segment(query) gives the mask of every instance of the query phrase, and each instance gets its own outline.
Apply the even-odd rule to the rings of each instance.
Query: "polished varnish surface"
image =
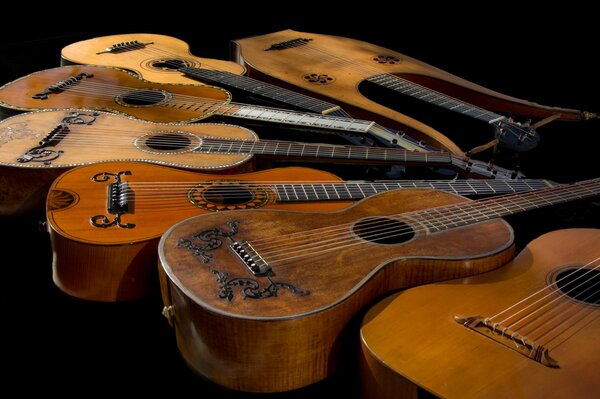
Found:
[[[567,229],[548,233],[533,241],[506,267],[479,276],[413,288],[386,298],[369,310],[363,320],[361,330],[361,378],[364,398],[378,398],[417,397],[418,387],[443,398],[544,398],[593,397],[598,390],[597,368],[600,357],[598,306],[598,270],[600,251],[600,231],[593,229]],[[457,322],[454,317],[478,316],[491,318],[488,329],[478,328],[495,339]],[[526,331],[526,344],[544,344],[546,355],[538,348],[539,358],[533,359],[516,350],[525,348],[521,339]],[[566,284],[566,278],[558,272],[580,268],[588,274]],[[543,364],[540,360],[549,356],[557,363],[553,366]],[[578,288],[579,301],[564,293],[572,293]],[[568,289],[560,291],[556,282],[562,280]],[[509,338],[514,335],[519,338],[512,342]],[[501,335],[505,327],[509,333]],[[592,299],[587,304],[582,298]],[[491,332],[497,322],[496,332]]]

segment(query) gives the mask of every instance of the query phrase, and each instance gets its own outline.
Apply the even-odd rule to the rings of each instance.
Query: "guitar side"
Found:
[[[165,35],[141,33],[131,33],[98,37],[73,43],[64,47],[61,51],[62,65],[79,64],[97,65],[122,68],[134,72],[147,81],[162,83],[169,83],[198,84],[199,82],[176,70],[177,66],[183,66],[213,70],[224,71],[240,75],[246,74],[245,68],[236,62],[197,57],[191,54],[187,43],[179,39]],[[122,44],[137,42],[142,43],[131,50],[111,52],[106,50]],[[128,48],[125,44],[123,47]]]
[[[255,392],[275,392],[295,389],[324,379],[338,367],[341,336],[347,323],[364,305],[377,296],[394,289],[446,279],[459,275],[471,275],[498,267],[512,259],[512,230],[503,220],[496,220],[433,235],[417,234],[412,240],[396,245],[370,243],[362,248],[342,247],[324,254],[309,252],[281,268],[273,267],[273,277],[252,276],[229,248],[229,239],[254,242],[266,237],[281,237],[282,244],[297,231],[314,231],[331,226],[345,225],[350,220],[429,208],[437,205],[461,202],[464,198],[437,191],[408,189],[376,195],[342,211],[326,213],[309,213],[251,210],[202,215],[176,224],[163,235],[159,248],[164,297],[168,299],[165,312],[173,320],[179,349],[186,361],[193,369],[216,383],[232,389]],[[302,234],[309,241],[319,242],[317,236]],[[486,240],[474,239],[485,235]]]
[[[407,398],[418,397],[418,387],[444,398],[483,398],[487,397],[542,398],[588,397],[599,388],[596,373],[600,351],[597,338],[600,325],[597,305],[588,305],[589,317],[561,334],[553,347],[549,347],[549,355],[558,362],[559,368],[551,368],[456,322],[452,317],[477,315],[490,316],[544,287],[556,271],[569,266],[581,267],[599,256],[600,230],[590,229],[568,229],[548,233],[531,242],[510,264],[495,271],[474,277],[414,288],[388,297],[371,308],[364,317],[361,328],[361,351],[360,368],[363,398],[396,398],[401,391]],[[556,295],[559,306],[573,301]]]

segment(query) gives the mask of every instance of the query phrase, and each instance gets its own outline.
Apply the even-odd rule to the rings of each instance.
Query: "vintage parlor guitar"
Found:
[[[89,163],[112,160],[137,160],[184,168],[209,170],[242,169],[250,170],[252,155],[293,160],[415,165],[454,169],[462,175],[471,177],[508,179],[522,177],[522,174],[446,152],[424,152],[410,151],[398,148],[370,147],[270,140],[259,140],[255,133],[248,129],[226,124],[172,124],[154,123],[112,113],[82,109],[52,110],[19,114],[0,121],[0,198],[0,215],[23,213],[39,204],[43,209],[43,199],[52,180],[68,168]]]
[[[600,195],[600,178],[571,184],[471,201],[440,190],[412,189],[391,191],[371,196],[344,210],[329,212],[305,212],[258,210],[212,213],[189,218],[174,225],[162,237],[159,244],[159,257],[162,268],[163,296],[166,302],[164,313],[174,324],[178,347],[187,364],[194,370],[220,385],[241,391],[270,392],[291,390],[322,380],[337,369],[344,327],[357,312],[376,297],[395,289],[482,273],[506,264],[513,257],[513,231],[501,217],[532,209]]]
[[[600,229],[566,229],[548,233],[534,240],[508,265],[494,271],[473,277],[409,289],[384,299],[366,313],[361,326],[361,379],[363,399],[417,398],[420,389],[442,398],[581,398],[596,397],[600,388],[597,371],[600,363]]]
[[[140,162],[108,162],[88,165],[72,169],[57,178],[50,188],[47,201],[47,218],[52,238],[54,281],[66,293],[84,299],[103,301],[115,301],[140,298],[151,292],[157,264],[157,242],[161,235],[173,224],[188,217],[215,211],[263,208],[305,210],[334,210],[349,206],[352,202],[381,192],[403,188],[419,187],[440,189],[463,195],[484,195],[531,190],[556,185],[546,180],[503,180],[491,179],[469,180],[428,180],[342,181],[330,173],[306,168],[290,167],[236,175],[203,174]]]
[[[194,80],[217,85],[249,98],[297,110],[341,117],[350,118],[350,114],[336,104],[264,82],[241,74],[246,71],[237,63],[238,70],[233,69],[230,62],[198,58],[190,55],[188,44],[178,39],[163,35],[135,33],[98,37],[70,44],[62,49],[61,56],[63,64],[85,64],[118,67],[132,71],[147,80],[163,83],[189,83]],[[411,135],[437,148],[442,148],[452,152],[462,154],[462,150],[446,136],[427,125],[413,119],[400,123],[396,115],[392,111],[388,118],[377,118],[386,128],[375,123],[370,129],[375,138],[387,145],[394,144],[394,140],[399,141],[405,149],[410,143],[410,138],[396,129],[409,129]]]
[[[357,108],[368,111],[370,116],[355,114],[375,120],[377,114],[385,116],[393,113],[403,121],[409,117],[367,97],[361,91],[361,83],[365,82],[385,89],[394,94],[408,96],[448,110],[455,111],[492,125],[495,129],[495,137],[504,145],[516,151],[528,150],[536,145],[539,138],[534,128],[555,119],[580,120],[592,118],[595,114],[572,109],[545,106],[508,96],[475,84],[395,51],[357,40],[335,36],[285,30],[264,35],[235,40],[233,57],[248,69],[250,76],[275,79],[333,99],[352,112]],[[493,111],[545,119],[532,126],[518,123]]]
[[[387,137],[386,145],[424,151],[430,148],[403,133],[394,133],[370,121],[313,113],[230,102],[231,96],[229,92],[217,87],[205,85],[155,83],[146,81],[127,71],[110,67],[73,65],[39,71],[10,82],[0,88],[0,114],[5,116],[24,111],[61,108],[89,108],[116,112],[125,114],[149,121],[167,123],[196,121],[212,116],[217,116],[255,123],[266,123],[320,132],[334,133],[368,139],[372,135],[378,137]]]

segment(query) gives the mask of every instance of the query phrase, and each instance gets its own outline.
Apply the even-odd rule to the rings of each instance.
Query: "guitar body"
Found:
[[[566,321],[564,331],[549,349],[549,355],[558,362],[558,368],[548,367],[518,352],[512,347],[503,345],[456,322],[454,316],[491,316],[542,289],[554,278],[556,272],[566,267],[581,267],[600,256],[600,229],[568,229],[548,233],[531,242],[510,264],[495,271],[474,277],[414,288],[388,297],[371,308],[363,319],[361,330],[361,377],[364,398],[378,398],[417,397],[417,387],[444,398],[540,398],[593,397],[599,390],[597,372],[600,356],[598,305],[582,305],[567,297],[552,293],[553,307],[559,309]],[[572,325],[567,316],[573,313],[565,306],[579,306],[586,316]],[[597,260],[590,268],[598,265]]]
[[[190,169],[215,170],[234,169],[239,172],[252,167],[251,154],[199,153],[193,151],[205,137],[251,140],[259,139],[252,131],[238,126],[222,124],[167,124],[151,123],[118,114],[82,109],[50,110],[19,114],[0,121],[0,210],[2,216],[25,214],[35,209],[42,209],[49,185],[63,172],[73,167],[103,161],[119,160],[142,161]],[[66,118],[70,121],[68,133],[59,132],[63,137],[54,144],[38,151],[39,142],[49,135]],[[181,145],[164,148],[156,147],[164,138],[173,139],[181,138]]]
[[[106,162],[71,169],[56,179],[50,188],[47,203],[47,217],[53,248],[53,281],[65,292],[78,298],[101,301],[116,301],[136,299],[148,295],[155,286],[158,239],[173,224],[191,216],[218,211],[261,207],[277,209],[308,210],[325,210],[340,209],[349,205],[351,201],[333,201],[277,203],[272,194],[257,187],[254,191],[238,190],[241,195],[247,195],[247,200],[229,201],[219,196],[219,188],[232,190],[237,188],[236,182],[303,181],[307,179],[326,182],[341,181],[338,177],[326,172],[307,168],[291,167],[244,174],[218,175],[186,171],[140,162]],[[117,173],[126,171],[130,173],[119,178],[131,186],[138,182],[146,187],[136,186],[129,211],[120,216],[120,223],[110,224],[117,216],[107,211],[108,186],[116,181]],[[194,192],[190,195],[190,188],[197,184]],[[144,195],[154,187],[153,195]],[[136,227],[122,227],[132,223]],[[175,185],[175,190],[166,188]]]
[[[319,233],[341,225],[341,236],[355,236],[349,229],[359,219],[397,214],[467,201],[463,198],[439,191],[406,189],[375,195],[339,212],[314,213],[253,210],[208,214],[178,222],[164,234],[159,245],[159,254],[162,273],[163,294],[167,299],[165,313],[173,320],[179,351],[192,369],[220,385],[237,390],[257,392],[275,392],[296,389],[326,378],[338,367],[341,336],[349,320],[364,306],[375,297],[395,289],[484,272],[501,266],[512,258],[513,231],[501,218],[427,236],[418,231],[410,241],[388,244],[362,240],[359,245],[337,246],[331,251],[308,250],[296,258],[286,245],[298,234],[311,244],[320,245]],[[263,242],[289,257],[283,263],[272,266],[272,275],[255,276],[229,247],[232,241]]]
[[[226,104],[230,99],[230,94],[224,90],[216,87],[205,85],[164,84],[145,81],[126,71],[114,68],[94,66],[77,66],[73,65],[38,71],[8,83],[0,88],[0,112],[5,116],[21,111],[30,111],[42,109],[71,108],[85,108],[117,112],[150,121],[167,123],[195,121],[210,116],[211,111],[188,108],[190,104],[205,103],[211,105],[216,102]],[[64,89],[42,95],[48,88],[69,80],[75,80]],[[86,74],[76,80],[78,74]]]
[[[170,36],[151,34],[133,33],[98,37],[74,43],[63,48],[61,52],[62,65],[77,64],[97,65],[122,68],[133,72],[146,80],[161,83],[179,83],[188,84],[199,83],[178,71],[177,68],[181,66],[224,71],[240,75],[245,74],[245,68],[236,62],[202,58],[192,55],[186,42]],[[123,51],[108,52],[105,50],[123,43]],[[126,46],[136,41],[144,45]]]
[[[455,143],[438,131],[404,114],[368,98],[359,89],[359,85],[368,78],[380,74],[392,74],[489,110],[543,118],[559,113],[561,119],[580,120],[584,117],[578,110],[544,106],[499,93],[465,80],[427,64],[392,50],[357,40],[335,36],[285,30],[264,35],[235,40],[233,57],[248,69],[249,75],[263,79],[274,79],[320,95],[329,99],[334,99],[357,117],[375,120],[384,125],[389,125],[394,122],[410,129],[410,134],[425,140],[430,144],[440,146],[454,152],[461,153]],[[290,42],[282,48],[272,49],[273,45]],[[297,39],[311,39],[306,43],[298,45]]]

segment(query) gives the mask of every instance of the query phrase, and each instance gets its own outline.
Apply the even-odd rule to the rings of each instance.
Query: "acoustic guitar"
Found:
[[[188,45],[181,40],[162,35],[135,33],[99,37],[74,43],[63,48],[61,54],[63,65],[76,64],[87,64],[117,67],[129,70],[148,80],[163,83],[190,83],[191,79],[225,88],[248,98],[302,111],[347,118],[351,118],[350,114],[336,104],[268,83],[247,76],[241,75],[242,71],[232,69],[230,62],[202,59],[190,57]],[[402,147],[411,149],[408,145],[414,146],[418,141],[413,136],[433,147],[442,148],[454,153],[463,154],[462,150],[443,134],[417,121],[412,121],[417,130],[409,128],[410,136],[397,131],[408,127],[394,119],[378,118],[386,127],[374,123],[370,131],[381,142],[393,145],[400,141]],[[244,69],[238,63],[237,69]]]
[[[95,66],[65,66],[36,72],[6,84],[0,88],[0,114],[7,115],[23,111],[62,108],[87,108],[121,113],[145,120],[165,123],[197,121],[212,116],[217,116],[255,123],[265,123],[325,133],[334,133],[355,136],[359,139],[368,139],[371,135],[388,138],[387,144],[413,150],[426,150],[425,145],[402,133],[395,134],[370,121],[362,120],[230,102],[231,97],[229,92],[214,86],[152,83],[141,79],[129,72],[115,68]]]
[[[513,231],[500,217],[541,207],[600,195],[600,178],[568,185],[471,201],[445,192],[425,189],[391,191],[372,196],[344,210],[326,213],[259,210],[213,213],[189,218],[174,225],[162,237],[159,244],[159,257],[162,270],[163,295],[166,301],[164,312],[174,324],[178,347],[187,364],[195,371],[225,387],[242,391],[271,392],[291,390],[322,380],[336,370],[340,357],[342,334],[350,319],[364,306],[378,296],[395,289],[482,273],[506,264],[513,256]]]
[[[93,164],[72,169],[56,179],[50,189],[47,201],[47,217],[54,251],[53,266],[55,283],[68,294],[84,299],[103,301],[118,301],[144,297],[156,286],[152,284],[157,258],[157,243],[159,238],[172,224],[189,217],[205,213],[229,210],[250,209],[336,210],[348,206],[354,201],[382,192],[403,188],[434,188],[464,195],[487,195],[530,190],[555,185],[545,180],[494,180],[358,181],[344,182],[329,173],[306,168],[291,167],[244,174],[218,175],[179,170],[140,162],[114,162]]]
[[[413,119],[365,95],[361,90],[365,84],[377,87],[396,100],[406,96],[426,102],[434,106],[463,114],[493,126],[495,131],[494,136],[503,145],[517,151],[525,151],[534,147],[540,139],[533,126],[516,122],[511,118],[495,112],[521,115],[543,119],[538,125],[555,119],[580,120],[596,117],[597,115],[572,109],[545,106],[505,95],[465,80],[395,51],[353,39],[326,35],[285,30],[264,35],[235,40],[233,57],[247,68],[250,76],[273,79],[300,87],[305,90],[332,98],[352,112],[358,109],[365,110],[359,117],[375,119],[379,116],[394,117],[408,126],[413,126]]]
[[[189,169],[246,171],[251,169],[253,155],[264,157],[315,162],[321,161],[384,164],[418,165],[453,169],[465,176],[488,178],[521,178],[522,174],[461,156],[443,152],[415,152],[397,148],[369,147],[269,140],[259,140],[253,131],[240,127],[224,124],[163,124],[147,122],[113,113],[82,109],[52,110],[20,114],[0,121],[0,187],[0,215],[24,214],[29,210],[42,206],[49,185],[59,174],[72,167],[101,161],[118,160],[143,161]]]
[[[204,72],[208,75],[212,73],[223,73],[236,76],[245,74],[245,68],[236,62],[197,57],[191,54],[187,43],[174,37],[156,34],[136,33],[98,37],[73,43],[61,49],[61,65],[83,64],[116,67],[128,70],[135,73],[140,77],[151,82],[193,84],[199,82],[196,78],[180,73],[179,68],[194,68]]]
[[[364,398],[415,398],[424,391],[445,398],[596,398],[600,385],[596,371],[600,362],[600,343],[598,339],[600,324],[600,229],[568,229],[548,233],[531,242],[510,264],[492,272],[473,277],[409,289],[384,299],[369,310],[363,320],[361,330],[361,381]]]

